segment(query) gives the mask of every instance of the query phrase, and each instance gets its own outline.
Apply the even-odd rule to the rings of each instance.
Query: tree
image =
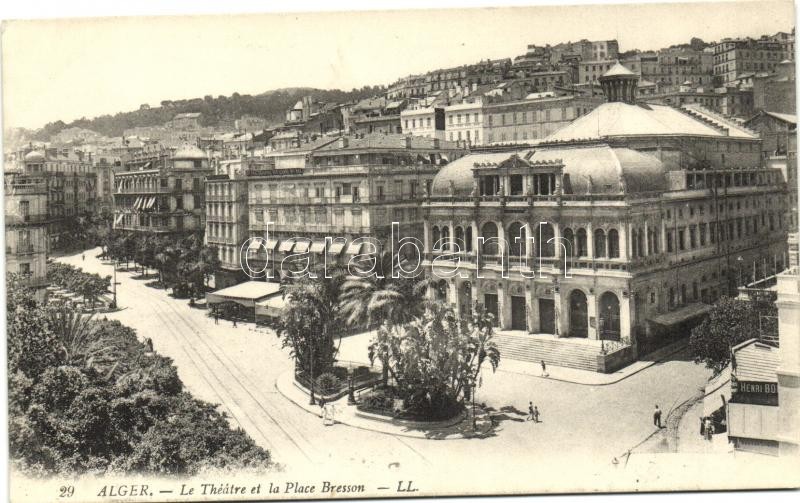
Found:
[[[489,361],[494,372],[500,363],[500,352],[492,340],[493,330],[493,317],[479,306],[468,319],[460,319],[451,307],[440,304],[430,304],[422,316],[405,325],[382,326],[369,346],[369,357],[372,362],[376,357],[386,362],[385,366],[393,379],[400,394],[406,401],[409,407],[432,418],[446,417],[462,406],[464,400],[479,383],[480,372],[485,361]]]
[[[339,306],[342,288],[345,278],[343,271],[337,269],[328,271],[327,277],[323,270],[314,271],[316,278],[307,276],[290,281],[284,288],[283,296],[288,301],[279,320],[276,333],[282,340],[283,347],[289,347],[299,369],[310,372],[313,366],[315,376],[332,367],[337,349],[334,343],[334,338],[341,324],[339,313]]]
[[[776,315],[776,310],[774,306],[757,309],[753,303],[723,296],[714,306],[706,319],[692,330],[689,342],[689,347],[696,363],[703,363],[717,375],[730,364],[731,348],[736,345],[750,339],[759,337],[760,332],[759,315]],[[763,327],[769,332],[761,335],[777,335],[777,325],[769,324]]]
[[[408,277],[401,275],[397,278],[392,277],[396,270],[406,264],[406,260],[395,261],[389,251],[383,250],[372,263],[358,268],[355,275],[348,277],[342,288],[341,312],[349,326],[373,326],[385,323],[392,325],[406,323],[423,313],[426,304],[425,294],[430,282],[424,275],[417,277]]]

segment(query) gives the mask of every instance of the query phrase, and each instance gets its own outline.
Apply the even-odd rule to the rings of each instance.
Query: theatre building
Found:
[[[754,133],[698,107],[679,109],[663,105],[635,105],[636,75],[617,65],[600,78],[608,102],[554,133],[536,147],[510,151],[473,153],[447,165],[437,174],[423,206],[426,265],[439,280],[436,292],[463,312],[479,302],[497,317],[500,347],[512,358],[601,371],[611,371],[687,332],[719,296],[734,292],[737,285],[756,273],[784,268],[787,228],[783,215],[786,189],[780,170],[762,167],[759,157],[760,141]]]

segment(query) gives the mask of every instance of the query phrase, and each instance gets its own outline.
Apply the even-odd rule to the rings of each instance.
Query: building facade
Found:
[[[537,148],[502,152],[474,153],[446,166],[435,178],[429,199],[424,203],[426,264],[434,276],[442,278],[438,291],[461,311],[479,302],[495,315],[501,329],[554,336],[612,341],[620,359],[629,359],[661,345],[707,310],[706,304],[734,290],[742,274],[737,257],[750,264],[765,257],[783,261],[786,239],[783,198],[786,188],[781,173],[760,164],[758,136],[732,123],[716,124],[696,110],[680,110],[664,106],[641,107],[633,104],[637,77],[620,66],[600,79],[609,101],[546,138]],[[447,276],[454,266],[460,274]],[[608,350],[602,343],[596,347],[600,352]],[[599,364],[597,370],[613,368]]]
[[[757,72],[775,72],[780,62],[785,60],[794,61],[794,33],[789,37],[762,37],[758,39],[724,39],[714,47],[714,75],[721,85],[737,80],[742,74]]]
[[[114,230],[162,234],[186,234],[205,231],[205,178],[213,173],[206,153],[194,146],[186,145],[176,150],[155,146],[124,160],[122,169],[114,175]]]
[[[46,282],[46,263],[49,240],[47,234],[49,217],[48,212],[48,199],[49,193],[47,177],[42,174],[8,173],[4,177],[5,214],[6,272],[18,275],[23,282],[37,289],[37,298],[43,299]]]
[[[280,167],[277,162],[274,169],[250,171],[248,176],[249,220],[250,237],[262,239],[254,244],[248,259],[253,269],[260,270],[268,260],[273,267],[289,255],[308,252],[311,258],[319,260],[326,252],[330,260],[344,260],[361,252],[361,244],[351,242],[357,238],[376,239],[386,246],[391,236],[391,222],[400,222],[399,234],[403,236],[420,236],[422,231],[422,216],[418,208],[424,192],[442,165],[463,155],[464,151],[451,143],[432,138],[396,135],[369,135],[354,137],[342,137],[309,153],[302,165]],[[338,243],[327,249],[325,237],[345,238],[347,246]]]

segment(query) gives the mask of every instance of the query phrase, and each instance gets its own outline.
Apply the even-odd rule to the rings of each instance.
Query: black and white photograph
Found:
[[[7,444],[7,497],[13,502],[167,502],[403,498],[796,489],[800,484],[800,300],[794,1],[733,1],[683,3],[411,5],[327,5],[302,11],[288,2],[266,9],[162,12],[2,16],[2,132],[5,261],[3,443]]]

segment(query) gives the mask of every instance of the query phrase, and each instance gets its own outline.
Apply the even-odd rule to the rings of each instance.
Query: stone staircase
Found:
[[[543,359],[547,365],[550,365],[598,372],[597,357],[600,353],[600,347],[596,345],[582,341],[573,341],[544,336],[529,335],[522,332],[516,333],[501,332],[493,334],[493,339],[501,353],[501,359],[507,359],[534,363],[538,366]]]

